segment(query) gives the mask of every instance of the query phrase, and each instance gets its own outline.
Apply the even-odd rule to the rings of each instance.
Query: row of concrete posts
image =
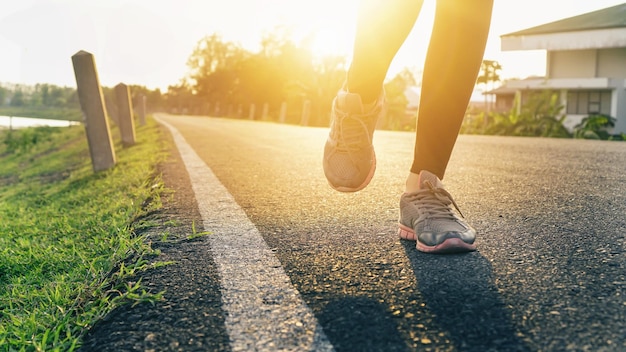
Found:
[[[240,104],[235,108],[233,104],[228,105],[228,109],[222,109],[222,105],[219,101],[214,103],[206,103],[200,108],[196,107],[192,109],[180,108],[172,110],[173,113],[180,113],[185,114],[190,113],[193,115],[207,115],[219,117],[227,117],[244,118],[244,108],[242,104]],[[305,100],[302,105],[302,109],[300,121],[300,125],[308,127],[311,114],[311,100]],[[282,102],[279,112],[279,116],[277,122],[282,124],[287,122],[287,102]],[[269,103],[263,103],[260,118],[261,121],[269,121]],[[257,116],[257,104],[251,103],[248,110],[248,120],[256,120]]]
[[[83,121],[85,128],[93,170],[97,172],[112,168],[116,162],[115,152],[106,111],[105,102],[99,80],[94,57],[91,53],[82,50],[71,56],[77,85],[77,92],[83,116]],[[135,144],[136,139],[132,105],[129,87],[125,84],[121,83],[114,87],[115,98],[117,105],[117,123],[120,131],[123,147],[129,147]],[[139,121],[141,125],[145,125],[145,100],[140,104]]]
[[[300,125],[304,126],[308,126],[310,116],[311,112],[311,104],[310,100],[305,100],[303,104],[302,112],[301,116]],[[287,114],[287,103],[283,102],[280,109],[278,121],[280,123],[285,123]],[[265,103],[263,106],[263,112],[262,110],[261,120],[266,120],[268,115],[269,109],[269,104]],[[255,104],[251,104],[249,112],[249,119],[254,121],[255,115]],[[237,114],[240,115],[240,113]]]

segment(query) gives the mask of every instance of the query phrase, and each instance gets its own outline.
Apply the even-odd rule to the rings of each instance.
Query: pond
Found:
[[[18,117],[0,116],[0,129],[11,128],[16,129],[21,128],[41,126],[60,127],[67,127],[73,125],[77,125],[81,123],[76,121],[59,120],[36,118]]]

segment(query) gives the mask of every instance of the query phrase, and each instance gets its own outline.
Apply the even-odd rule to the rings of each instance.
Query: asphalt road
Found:
[[[478,233],[478,252],[453,255],[419,254],[413,243],[396,238],[399,198],[412,158],[414,133],[377,131],[374,138],[378,162],[377,172],[368,188],[350,195],[337,192],[328,187],[321,168],[322,150],[328,130],[250,121],[162,115],[163,120],[175,127],[230,193],[262,236],[336,351],[406,351],[415,350],[502,351],[626,351],[626,143],[597,141],[475,136],[460,135],[443,182]],[[210,282],[212,291],[221,289],[214,262],[204,257],[205,274],[196,283]],[[220,335],[221,342],[211,349],[229,350],[227,330],[217,328],[203,333]],[[213,292],[215,299],[196,306],[211,305],[214,313],[221,311],[220,292]]]

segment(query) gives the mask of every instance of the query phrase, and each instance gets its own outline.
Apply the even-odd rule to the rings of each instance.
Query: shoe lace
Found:
[[[337,141],[337,150],[341,152],[356,152],[362,149],[364,144],[363,136],[366,136],[368,144],[370,142],[369,129],[364,120],[370,118],[371,118],[372,113],[366,114],[355,114],[338,116],[338,125],[339,131]]]
[[[430,181],[426,180],[423,184],[427,187],[408,195],[408,200],[419,207],[423,211],[429,214],[429,218],[434,219],[449,219],[453,220],[458,219],[452,210],[451,205],[455,208],[462,217],[465,218],[458,206],[450,194],[444,189],[435,187]]]

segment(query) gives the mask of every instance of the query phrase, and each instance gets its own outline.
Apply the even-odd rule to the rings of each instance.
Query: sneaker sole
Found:
[[[476,249],[476,245],[463,242],[460,238],[450,238],[435,246],[429,246],[417,241],[417,237],[413,229],[401,224],[399,224],[398,234],[401,239],[416,241],[416,247],[419,251],[427,253],[461,253],[475,251]]]
[[[331,183],[329,181],[329,185],[334,189],[341,192],[356,192],[361,190],[365,188],[371,181],[374,175],[376,167],[376,158],[374,150],[372,153],[372,166],[366,178],[362,184],[354,188],[339,186],[335,186]]]

